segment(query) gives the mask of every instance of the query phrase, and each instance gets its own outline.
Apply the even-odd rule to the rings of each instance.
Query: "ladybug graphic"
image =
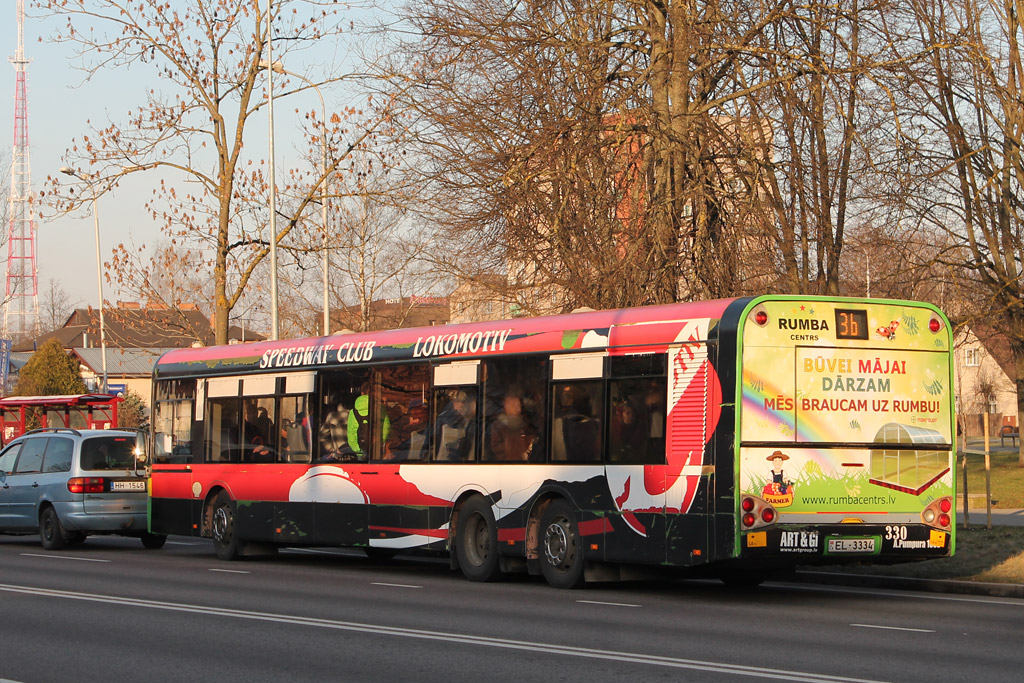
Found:
[[[888,326],[879,327],[876,331],[877,334],[889,340],[895,339],[897,329],[899,325],[899,320],[892,320]]]

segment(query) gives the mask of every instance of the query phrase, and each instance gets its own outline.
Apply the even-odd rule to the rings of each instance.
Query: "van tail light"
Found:
[[[72,493],[103,493],[107,491],[107,480],[101,477],[77,477],[68,479],[67,486],[68,490]]]

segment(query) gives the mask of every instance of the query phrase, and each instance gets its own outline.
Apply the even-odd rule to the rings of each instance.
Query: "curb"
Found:
[[[797,570],[793,579],[800,582],[833,585],[839,585],[921,591],[938,593],[979,595],[997,597],[1024,598],[1024,585],[936,579],[924,579],[905,577]]]

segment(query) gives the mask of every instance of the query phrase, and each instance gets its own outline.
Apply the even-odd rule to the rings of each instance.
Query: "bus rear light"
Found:
[[[941,512],[946,513],[950,512],[952,505],[951,498],[944,498],[940,500],[939,505]]]
[[[929,328],[932,333],[938,333],[942,328],[942,323],[937,317],[932,317],[929,322]]]
[[[925,510],[922,514],[922,519],[927,523],[933,523],[936,517],[935,511],[929,508]]]
[[[744,497],[741,504],[744,512],[750,512],[754,510],[755,504],[754,500],[748,497]]]
[[[765,508],[761,513],[761,517],[764,522],[769,523],[774,522],[776,516],[776,512],[771,508]]]
[[[106,492],[106,479],[98,477],[77,477],[68,479],[67,486],[70,493],[101,493]]]
[[[940,526],[945,527],[950,527],[951,520],[950,515],[944,513],[939,515],[938,521]]]
[[[754,514],[750,512],[743,514],[742,520],[744,527],[750,527],[754,525],[756,521],[756,518]]]
[[[755,321],[759,326],[763,326],[767,324],[768,320],[768,314],[763,310],[758,310],[755,314]]]

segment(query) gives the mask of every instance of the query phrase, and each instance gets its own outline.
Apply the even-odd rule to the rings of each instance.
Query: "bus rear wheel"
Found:
[[[240,548],[241,544],[236,534],[234,507],[233,502],[227,492],[221,491],[215,499],[211,507],[211,522],[210,527],[216,554],[219,559],[229,561],[238,559],[240,555]]]
[[[572,508],[564,500],[555,500],[544,510],[541,522],[541,543],[540,562],[543,575],[552,587],[569,589],[580,587],[584,582],[584,566],[582,548],[579,535]]]
[[[491,507],[482,496],[474,496],[463,505],[458,516],[456,540],[456,550],[459,566],[464,576],[471,581],[484,582],[490,581],[498,576],[499,570],[496,523]]]

